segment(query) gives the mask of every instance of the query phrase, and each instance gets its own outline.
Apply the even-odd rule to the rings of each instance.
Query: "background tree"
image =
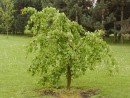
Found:
[[[13,11],[14,5],[13,0],[0,0],[1,5],[0,8],[0,15],[2,22],[1,26],[3,26],[1,27],[5,29],[7,34],[7,39],[8,37],[9,30],[13,22],[14,16],[13,18],[14,9]]]
[[[113,1],[109,0],[97,0],[97,2],[94,8],[93,6],[90,10],[90,13],[87,17],[86,15],[86,19],[85,22],[88,23],[87,25],[96,30],[97,29],[103,29],[107,31],[108,31],[114,28],[113,22],[116,20],[115,14],[115,10],[112,8],[116,7],[114,6],[115,4],[114,0]]]
[[[64,12],[70,20],[72,20],[77,22],[83,26],[85,28],[90,31],[93,31],[97,29],[103,29],[107,31],[105,32],[111,33],[114,28],[114,21],[115,21],[120,19],[120,15],[119,11],[120,7],[119,4],[120,0],[97,0],[97,2],[98,3],[94,4],[94,0],[42,0],[43,7],[50,6],[52,6],[60,10],[60,12]]]
[[[47,6],[51,6],[57,8],[59,10],[61,11],[59,12],[64,12],[69,19],[77,22],[85,28],[91,31],[93,31],[93,29],[89,27],[88,26],[86,22],[84,22],[85,20],[85,18],[88,14],[89,16],[89,10],[91,6],[92,8],[93,2],[90,0],[42,0],[43,8],[45,8]]]
[[[23,34],[24,34],[24,30],[26,25],[27,25],[27,21],[29,20],[30,15],[28,14],[22,14],[21,10],[25,7],[33,7],[37,9],[38,11],[42,10],[42,5],[41,0],[15,0],[14,5],[15,12],[14,15],[15,19],[14,20],[13,27],[12,27],[14,32],[18,34],[18,33]]]
[[[29,51],[33,53],[34,59],[32,60],[32,64],[30,67],[29,71],[31,71],[33,75],[37,73],[41,76],[41,78],[40,83],[45,84],[51,84],[58,85],[59,80],[65,75],[66,76],[67,84],[67,89],[70,89],[71,81],[72,79],[81,75],[85,72],[87,68],[94,69],[97,63],[105,63],[106,61],[106,65],[110,71],[115,67],[115,61],[110,52],[110,50],[107,44],[101,39],[100,35],[103,31],[97,31],[93,33],[87,32],[83,29],[83,27],[78,24],[69,20],[64,13],[59,13],[59,11],[54,8],[46,8],[39,12],[35,11],[36,13],[31,16],[27,26],[26,25],[26,30],[33,32],[34,36],[29,46]],[[24,13],[27,9],[27,11],[32,10],[32,8],[25,8]],[[85,35],[81,37],[81,31]]]
[[[42,6],[44,8],[49,7],[54,5],[54,1],[57,1],[55,0],[41,0]],[[56,0],[58,1],[60,0]]]
[[[123,38],[122,34],[123,36],[122,29],[122,21],[129,18],[129,13],[130,7],[129,9],[130,2],[129,4],[130,1],[128,0],[106,0],[109,2],[108,6],[109,12],[112,12],[113,13],[115,18],[116,18],[116,21],[121,21],[121,25],[118,26],[118,30],[113,30],[115,36],[115,40],[116,42],[116,37],[118,34],[118,40],[119,38],[122,44],[123,42]],[[111,22],[111,25],[106,25],[108,29],[109,28],[114,27]],[[114,22],[113,23],[114,25]]]

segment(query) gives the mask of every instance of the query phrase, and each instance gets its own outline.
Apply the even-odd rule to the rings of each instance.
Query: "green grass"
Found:
[[[32,77],[27,71],[28,68],[30,63],[31,63],[31,59],[29,58],[25,58],[26,56],[26,47],[25,47],[28,43],[30,39],[30,38],[23,36],[9,36],[9,39],[6,39],[6,36],[2,35],[0,35],[0,98],[52,98],[50,97],[44,96],[40,96],[34,91],[40,87],[37,83],[37,78],[39,77]],[[118,61],[120,65],[119,69],[121,70],[113,76],[109,76],[106,71],[101,69],[101,70],[98,69],[94,71],[90,71],[88,70],[85,75],[80,77],[80,78],[73,80],[72,87],[84,89],[98,89],[98,93],[95,97],[94,95],[93,98],[130,98],[130,92],[129,94],[130,88],[130,45],[128,41],[127,42],[127,43],[122,45],[118,43],[114,45],[111,41],[110,43],[111,49],[112,47],[113,54],[116,58]],[[106,39],[109,40],[111,39]],[[63,85],[65,84],[64,82]]]
[[[29,66],[30,62],[30,60],[25,58],[26,56],[26,49],[25,47],[28,42],[29,42],[29,38],[25,37],[9,36],[9,39],[5,38],[7,37],[3,35],[0,35],[0,98],[32,98],[32,96],[35,96],[34,90],[36,85],[36,81],[34,77],[33,79],[27,71],[27,70]]]

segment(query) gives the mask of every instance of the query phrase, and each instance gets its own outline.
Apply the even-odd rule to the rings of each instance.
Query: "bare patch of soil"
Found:
[[[36,91],[41,94],[39,95],[42,96],[51,96],[55,98],[91,98],[89,97],[93,96],[97,94],[97,90],[92,89],[88,90],[81,90],[79,89],[71,92],[71,94],[68,90],[68,92],[65,92],[60,89],[59,89],[56,91],[55,91],[51,89],[44,89]]]
[[[81,91],[80,94],[82,98],[91,98],[89,97],[93,96],[97,94],[97,90],[95,90],[91,89],[86,91]]]
[[[55,98],[60,98],[59,95],[59,93],[54,91],[50,89],[44,89],[46,90],[41,90],[39,91],[41,96],[46,96],[44,95],[48,96],[51,96]]]

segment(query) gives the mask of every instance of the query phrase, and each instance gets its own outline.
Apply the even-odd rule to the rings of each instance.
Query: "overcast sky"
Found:
[[[94,2],[94,7],[95,5],[97,0],[93,0]]]

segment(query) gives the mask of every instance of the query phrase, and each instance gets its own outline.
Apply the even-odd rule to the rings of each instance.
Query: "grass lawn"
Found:
[[[43,96],[39,96],[35,90],[36,89],[40,88],[40,87],[37,83],[37,78],[39,77],[32,77],[27,71],[28,68],[30,63],[31,63],[31,59],[29,58],[25,58],[26,56],[26,47],[25,47],[28,43],[30,39],[30,38],[23,36],[10,36],[7,40],[5,35],[0,35],[0,98],[53,98],[51,97]],[[91,97],[94,98],[130,98],[130,50],[130,44],[126,44],[122,45],[118,44],[114,44],[110,43],[111,49],[112,47],[113,54],[116,58],[118,61],[120,65],[119,69],[121,70],[113,76],[109,76],[105,70],[99,69],[98,69],[94,71],[90,71],[88,70],[85,75],[80,77],[80,78],[73,80],[72,85],[73,88],[90,89],[98,89],[97,94],[98,95]],[[63,81],[62,85],[65,86],[65,84]],[[62,98],[66,98],[68,97],[64,97]],[[72,97],[75,98],[77,97]]]

